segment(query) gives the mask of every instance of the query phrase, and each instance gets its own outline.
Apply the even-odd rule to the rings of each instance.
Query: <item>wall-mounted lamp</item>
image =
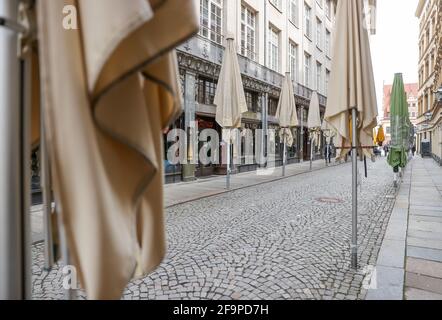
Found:
[[[432,112],[429,111],[424,114],[425,119],[427,122],[431,121],[433,115]]]
[[[439,103],[442,102],[442,86],[435,92],[436,96],[436,99]]]

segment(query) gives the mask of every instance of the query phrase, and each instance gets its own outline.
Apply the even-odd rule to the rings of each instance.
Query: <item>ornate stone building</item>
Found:
[[[441,105],[437,98],[437,92],[441,86],[441,54],[442,47],[441,43],[442,33],[442,1],[438,0],[420,0],[417,8],[416,15],[420,20],[420,26],[419,47],[420,51],[419,68],[419,91],[418,114],[417,129],[418,151],[422,153],[421,146],[422,142],[430,143],[431,148],[430,152],[436,160],[440,162],[442,157],[442,122]]]
[[[321,115],[325,112],[326,99],[331,63],[331,49],[335,10],[333,0],[193,0],[199,2],[201,27],[199,34],[182,45],[178,49],[179,64],[185,103],[185,112],[175,126],[188,131],[193,121],[197,122],[199,129],[212,128],[221,131],[215,121],[216,108],[213,103],[224,50],[224,39],[227,34],[234,34],[238,48],[238,55],[249,111],[243,118],[243,127],[254,130],[263,128],[278,129],[275,116],[284,74],[290,72],[293,79],[298,110],[298,118],[303,122],[304,130],[295,129],[296,144],[289,152],[289,162],[295,162],[303,158],[307,159],[309,154],[306,124],[309,102],[313,90],[318,90],[320,99]],[[166,163],[166,181],[171,182],[193,179],[197,177],[223,173],[221,167],[216,165],[183,165],[173,166]],[[255,170],[257,165],[236,165],[236,172]],[[277,137],[276,149],[277,165],[281,164],[281,148]]]

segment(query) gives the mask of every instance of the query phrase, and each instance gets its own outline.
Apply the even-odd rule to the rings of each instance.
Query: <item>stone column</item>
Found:
[[[186,182],[195,180],[195,174],[196,164],[198,160],[197,155],[197,151],[198,145],[193,141],[192,137],[197,134],[195,126],[196,116],[196,103],[195,99],[196,95],[196,74],[187,70],[185,72],[184,96],[185,120],[185,129],[187,133],[187,164],[182,164],[182,180]],[[191,135],[192,131],[194,131],[194,135]]]

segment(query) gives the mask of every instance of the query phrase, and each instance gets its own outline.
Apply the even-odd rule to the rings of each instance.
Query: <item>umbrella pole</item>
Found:
[[[326,165],[328,168],[329,164],[329,145],[327,142],[326,147]]]
[[[313,145],[314,143],[312,137],[310,140],[310,171],[312,171],[313,165],[313,151],[314,145]]]
[[[45,258],[45,269],[50,270],[55,262],[53,248],[54,248],[53,244],[52,213],[52,189],[50,176],[49,161],[47,145],[45,137],[45,130],[43,112],[43,104],[41,110],[41,138],[40,149],[41,177],[41,186],[43,198],[43,208],[44,228],[44,232],[45,252],[44,250]]]
[[[287,145],[285,139],[285,135],[284,135],[283,152],[283,165],[282,176],[284,177],[286,173],[286,169],[287,153]]]
[[[29,223],[30,192],[29,153],[28,125],[30,114],[29,93],[29,64],[27,59],[20,61],[17,55],[18,37],[15,29],[8,25],[8,23],[16,24],[18,1],[0,0],[0,17],[3,18],[0,25],[0,163],[0,300],[22,300],[31,298],[30,252]]]
[[[358,203],[357,186],[358,182],[357,159],[357,109],[353,107],[352,112],[352,229],[351,252],[351,265],[353,269],[357,269],[358,265],[358,261],[357,256],[358,252],[357,237],[357,218]]]
[[[231,152],[230,137],[229,135],[229,140],[230,141],[226,142],[227,150],[227,166],[226,183],[226,189],[229,190],[230,190],[230,186],[231,162]]]
[[[71,267],[71,259],[70,254],[67,243],[67,239],[66,232],[61,215],[61,209],[58,207],[56,207],[56,212],[59,216],[57,217],[59,233],[60,248],[60,252],[62,259],[62,265],[65,267]],[[70,274],[75,277],[71,278],[71,283],[67,283],[66,278],[64,278],[63,282],[64,296],[64,300],[68,301],[72,300],[76,300],[76,294],[75,289],[77,284],[72,282],[76,278],[76,274],[75,276]],[[57,205],[58,202],[56,198],[55,204]],[[66,284],[70,287],[65,287]],[[65,273],[65,277],[67,276]]]
[[[300,124],[301,122],[300,131],[300,163],[303,163],[304,161],[304,124],[303,126],[304,121],[303,116],[304,112],[304,108],[302,106],[301,109],[301,117]]]

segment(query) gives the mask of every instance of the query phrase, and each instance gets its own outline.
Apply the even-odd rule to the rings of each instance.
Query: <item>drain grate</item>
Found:
[[[345,202],[341,199],[335,198],[324,197],[320,198],[317,198],[316,201],[323,203],[328,203],[337,204]]]

